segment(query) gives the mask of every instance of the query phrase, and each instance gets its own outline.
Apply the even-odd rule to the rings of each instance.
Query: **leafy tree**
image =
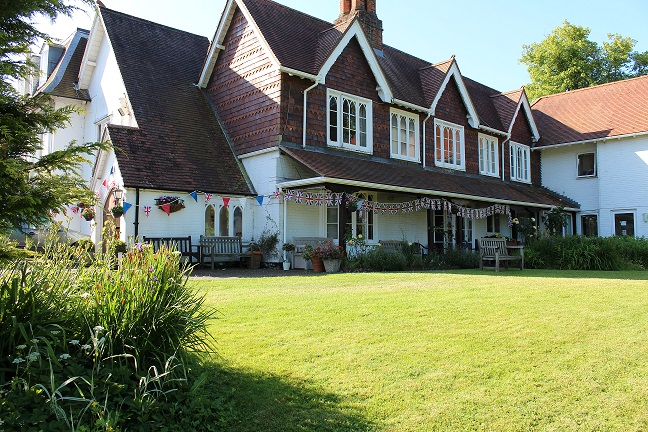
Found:
[[[526,65],[532,82],[525,88],[532,100],[542,96],[643,75],[648,73],[648,52],[641,53],[634,51],[636,40],[616,34],[608,34],[608,41],[601,46],[589,39],[590,28],[573,25],[565,21],[541,42],[523,46],[523,55],[520,61]]]
[[[11,83],[39,72],[37,67],[27,59],[30,47],[41,39],[49,41],[47,36],[35,28],[33,20],[41,14],[53,20],[60,14],[70,15],[77,7],[62,0],[0,0],[0,230],[18,226],[22,223],[39,225],[49,218],[50,213],[78,200],[88,200],[92,195],[84,183],[79,170],[87,155],[105,146],[98,143],[77,144],[71,142],[66,149],[49,154],[39,159],[33,157],[42,146],[40,134],[51,132],[66,125],[75,109],[68,107],[55,109],[48,94],[40,94],[23,96],[16,91]]]

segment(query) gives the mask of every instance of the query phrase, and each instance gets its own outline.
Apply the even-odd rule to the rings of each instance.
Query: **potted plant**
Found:
[[[122,205],[120,204],[115,204],[111,209],[112,214],[114,218],[118,218],[122,216],[124,213],[124,209]]]
[[[95,211],[93,207],[85,207],[82,211],[81,215],[83,216],[86,221],[91,221],[95,216]]]
[[[349,199],[346,203],[346,206],[349,211],[354,212],[358,210],[358,206],[357,202],[350,200]]]
[[[283,267],[285,271],[289,270],[290,269],[292,253],[295,249],[295,245],[291,243],[284,243],[282,246],[282,250],[285,251],[285,257],[283,263]]]
[[[260,247],[258,243],[253,240],[250,244],[248,252],[250,256],[248,267],[250,269],[259,269],[261,262],[263,254],[260,250]]]
[[[306,245],[302,253],[303,260],[311,261],[312,266],[315,273],[320,273],[325,271],[324,265],[322,260],[320,256],[316,252],[315,248],[311,245]]]
[[[314,253],[322,259],[324,267],[327,273],[335,273],[339,272],[342,258],[344,257],[344,250],[342,246],[336,245],[331,242],[329,242],[317,248]]]

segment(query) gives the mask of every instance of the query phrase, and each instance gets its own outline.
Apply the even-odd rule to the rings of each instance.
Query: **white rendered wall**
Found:
[[[644,136],[617,140],[610,140],[602,142],[546,149],[542,151],[542,184],[552,190],[576,201],[582,206],[577,218],[577,233],[582,233],[580,215],[593,214],[598,215],[598,229],[601,236],[614,236],[614,213],[633,213],[635,221],[635,236],[648,236],[648,223],[644,222],[644,214],[648,214],[648,138]],[[593,178],[577,178],[577,154],[596,151],[597,176]]]

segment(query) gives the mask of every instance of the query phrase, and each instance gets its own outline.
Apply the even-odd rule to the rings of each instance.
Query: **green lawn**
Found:
[[[648,272],[564,272],[511,270],[500,273],[472,271],[383,274],[352,274],[254,279],[195,280],[207,295],[207,303],[219,309],[221,316],[210,328],[218,344],[219,381],[234,397],[238,422],[230,430],[251,431],[313,431],[364,430],[397,431],[528,431],[648,431]]]

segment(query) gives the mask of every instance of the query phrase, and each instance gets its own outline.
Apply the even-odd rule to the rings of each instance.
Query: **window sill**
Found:
[[[499,173],[492,173],[484,172],[480,172],[480,175],[496,178],[499,178]]]
[[[362,154],[373,154],[373,148],[371,147],[367,147],[366,149],[361,147],[353,147],[341,146],[336,143],[327,143],[327,147],[333,149],[350,152]]]
[[[412,158],[405,157],[398,155],[394,154],[390,154],[390,158],[392,159],[409,162],[416,163],[421,163],[421,161],[420,157]]]

